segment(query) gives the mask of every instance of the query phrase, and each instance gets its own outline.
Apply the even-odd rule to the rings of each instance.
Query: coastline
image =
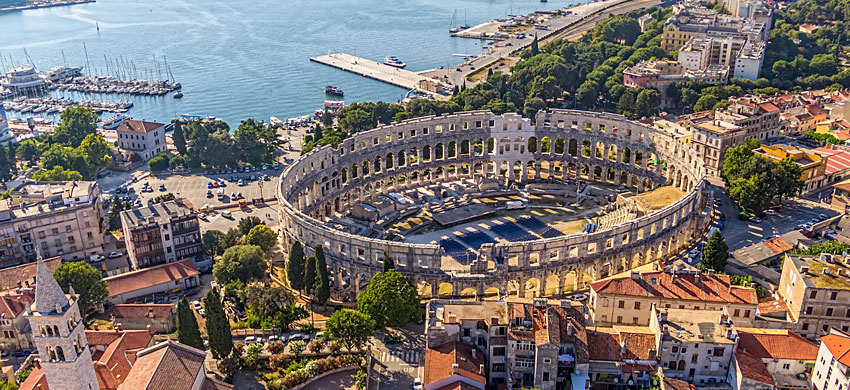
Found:
[[[0,8],[0,13],[6,12],[19,11],[33,9],[47,8],[61,6],[83,4],[96,2],[96,0],[56,0],[58,1],[40,2],[28,2],[22,5],[12,6]]]

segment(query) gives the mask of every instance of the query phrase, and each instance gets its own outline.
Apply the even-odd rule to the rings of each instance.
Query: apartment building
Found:
[[[787,254],[784,260],[780,282],[777,292],[787,308],[787,316],[780,320],[765,318],[760,321],[759,327],[783,328],[788,329],[814,341],[820,336],[829,334],[831,327],[850,332],[850,278],[850,259],[839,255],[823,254],[818,256]]]
[[[33,288],[17,288],[0,292],[0,350],[5,351],[33,348],[32,338],[32,334],[29,322],[24,314],[29,306],[35,299],[35,293]]]
[[[204,251],[197,214],[182,198],[125,211],[120,215],[129,258],[133,269],[140,269],[189,258],[198,261],[202,259]]]
[[[672,309],[697,311],[715,311],[724,310],[729,313],[729,318],[737,324],[746,326],[751,325],[756,313],[758,302],[757,294],[753,288],[731,285],[729,275],[672,270],[666,271],[637,272],[633,270],[628,275],[609,278],[591,283],[588,305],[593,323],[599,325],[607,324],[648,326],[655,320],[651,308],[654,304],[661,309]]]
[[[603,385],[609,387],[628,385],[637,386],[638,388],[650,386],[652,376],[656,374],[657,368],[656,334],[648,327],[622,326],[616,326],[608,328],[595,327],[588,332],[589,357],[590,361],[589,373],[591,381],[594,385]]]
[[[663,366],[665,376],[685,380],[698,386],[708,386],[725,383],[737,341],[737,336],[725,311],[721,310],[703,310],[664,308],[653,305],[651,309],[651,320],[649,326],[656,335],[659,366]]]
[[[829,334],[821,338],[820,348],[818,348],[818,359],[812,375],[812,389],[819,390],[835,389],[842,390],[850,388],[850,334],[831,328]]]
[[[507,352],[509,347],[507,340],[507,318],[506,314],[507,306],[506,302],[470,302],[450,300],[431,300],[428,304],[426,314],[426,325],[425,332],[428,346],[437,346],[456,341],[460,341],[478,349],[481,354],[487,358],[487,383],[498,385],[508,382]],[[425,382],[426,387],[430,382]]]
[[[769,100],[748,96],[731,100],[731,105],[724,109],[719,109],[715,111],[714,118],[720,120],[728,122],[746,129],[746,138],[755,138],[761,141],[772,137],[776,137],[780,135],[781,128],[780,123],[780,114],[781,110]]]
[[[729,372],[727,381],[734,390],[771,390],[775,389],[786,390],[802,390],[809,389],[809,383],[813,367],[818,355],[818,346],[810,341],[794,333],[787,330],[748,328],[737,328],[738,342]]]
[[[722,169],[725,158],[725,154],[728,149],[744,144],[746,137],[746,130],[738,125],[721,120],[706,117],[700,119],[683,121],[682,124],[692,131],[692,139],[691,144],[704,161],[706,170],[709,175],[720,177],[722,173]]]
[[[725,36],[721,37],[710,37],[698,35],[693,37],[680,48],[678,58],[688,70],[695,71],[707,69],[711,66],[721,67],[730,70],[732,77],[743,78],[755,81],[758,77],[763,63],[765,46],[763,42],[757,41],[749,41],[745,38]]]
[[[826,169],[829,158],[827,154],[817,152],[813,150],[791,145],[764,145],[752,151],[758,156],[778,162],[787,158],[792,160],[802,170],[801,179],[805,184],[800,194],[808,194],[820,188],[827,183]]]
[[[152,122],[133,120],[123,116],[119,116],[103,125],[104,129],[116,131],[118,140],[118,146],[120,150],[126,154],[135,153],[142,161],[146,161],[166,151],[165,124]]]
[[[0,268],[35,261],[37,248],[44,257],[60,256],[63,261],[71,261],[80,260],[103,252],[103,239],[102,234],[103,212],[100,200],[100,191],[96,182],[40,182],[26,181],[11,189],[10,198],[0,202],[0,258]]]
[[[735,39],[739,42],[765,42],[768,36],[769,23],[752,19],[720,14],[714,11],[705,8],[688,5],[675,5],[674,10],[675,14],[665,22],[661,45],[665,51],[677,51],[693,38],[730,38]]]

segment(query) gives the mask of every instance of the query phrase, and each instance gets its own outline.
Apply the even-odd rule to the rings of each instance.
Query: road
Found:
[[[511,38],[493,45],[488,52],[454,68],[429,70],[420,73],[427,76],[437,77],[459,86],[469,82],[466,77],[476,70],[498,63],[506,58],[512,57],[531,44],[536,34],[539,40],[546,42],[549,36],[558,36],[576,34],[582,34],[587,31],[600,20],[610,14],[617,15],[623,14],[635,9],[661,4],[661,0],[640,0],[623,2],[623,0],[606,0],[583,4],[570,8],[571,13],[554,19],[549,22],[547,30],[530,29],[523,31],[527,36],[523,39]],[[559,32],[569,25],[605,8],[606,6],[611,8],[588,20]]]
[[[369,390],[412,389],[413,380],[418,377],[424,379],[425,337],[423,333],[425,325],[417,324],[409,324],[402,328],[393,328],[392,333],[402,339],[396,344],[386,345],[379,339],[373,339],[373,346],[374,368]]]

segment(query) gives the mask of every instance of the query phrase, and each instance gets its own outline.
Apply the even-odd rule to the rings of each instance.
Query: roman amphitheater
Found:
[[[515,114],[497,115],[485,110],[412,119],[352,135],[336,148],[328,146],[307,153],[284,170],[277,193],[284,246],[298,240],[308,247],[323,245],[338,298],[350,300],[367,284],[373,275],[381,271],[384,256],[391,256],[398,270],[413,279],[423,297],[447,296],[480,298],[516,295],[523,297],[559,295],[584,288],[589,282],[673,255],[707,229],[704,165],[694,149],[661,131],[617,115],[569,110],[539,111],[535,121]]]

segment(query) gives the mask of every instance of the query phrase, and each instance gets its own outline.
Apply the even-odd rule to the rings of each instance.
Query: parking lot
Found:
[[[261,197],[265,199],[273,199],[283,167],[279,168],[237,173],[206,174],[154,176],[149,176],[127,186],[133,189],[134,193],[118,195],[128,195],[134,199],[138,198],[142,205],[146,205],[148,200],[164,194],[171,193],[180,198],[187,198],[197,209],[208,203],[215,207],[228,206],[237,206],[237,201],[230,195],[240,195],[250,204],[252,199],[257,199]],[[153,192],[142,192],[142,188],[147,182]],[[215,186],[223,182],[224,186],[209,188],[211,182]],[[220,200],[217,195],[219,188],[224,196]],[[116,193],[115,189],[108,189],[105,193]],[[243,180],[243,186],[238,185],[239,180]],[[264,176],[268,176],[268,180],[263,180]]]
[[[784,200],[782,207],[782,211],[776,215],[762,217],[761,222],[747,221],[739,221],[738,216],[738,210],[736,204],[718,189],[714,194],[721,199],[720,212],[726,216],[725,225],[722,232],[730,251],[751,245],[792,231],[799,225],[813,220],[821,214],[831,217],[838,215],[838,212],[818,203],[799,199]]]

